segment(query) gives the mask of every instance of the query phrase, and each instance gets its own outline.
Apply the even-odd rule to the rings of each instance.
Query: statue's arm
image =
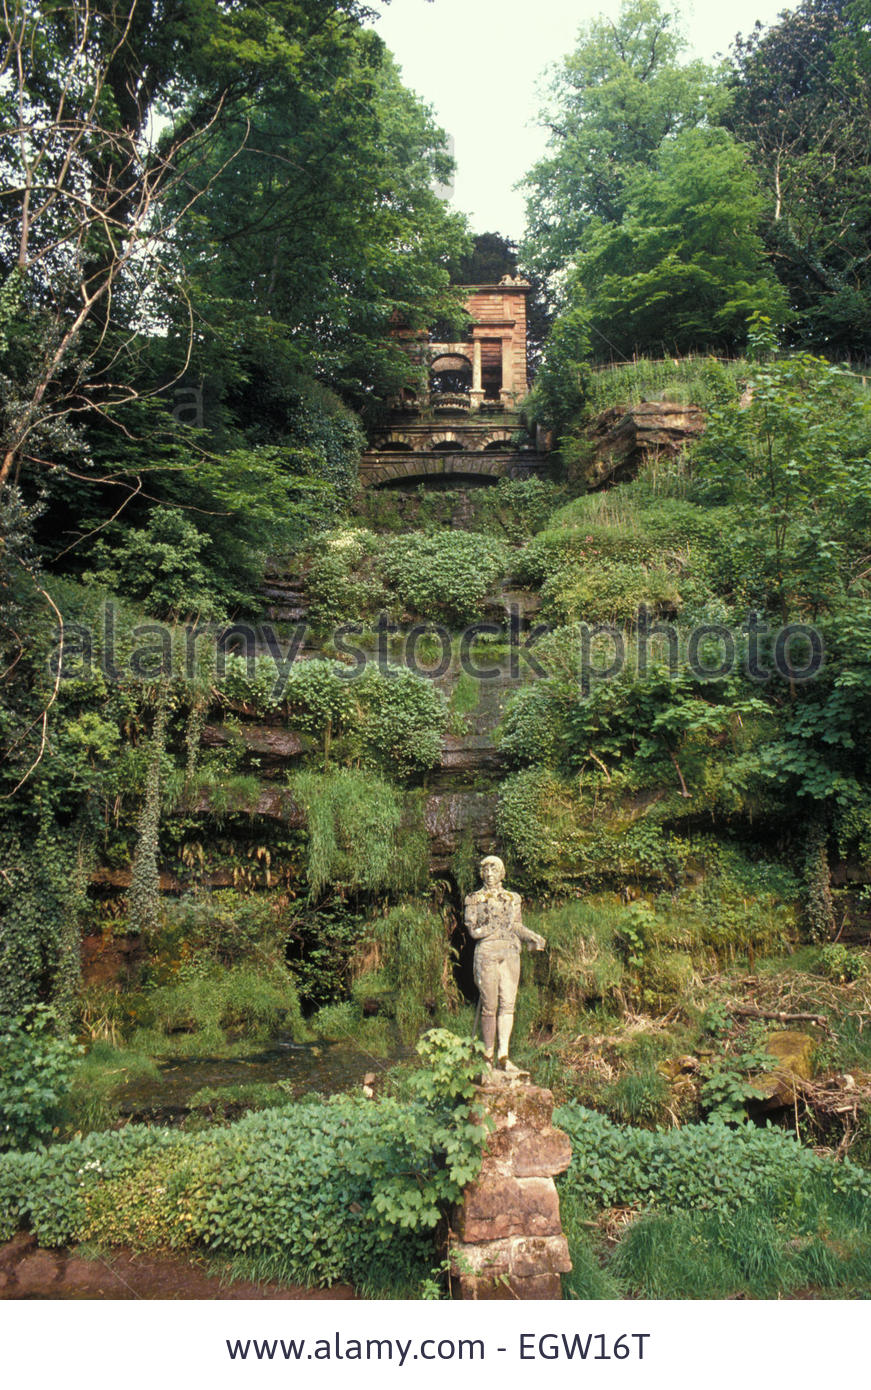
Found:
[[[519,895],[515,895],[513,922],[513,927],[516,934],[521,940],[529,943],[534,949],[543,950],[546,945],[545,939],[525,926],[522,921],[521,908],[521,900]]]

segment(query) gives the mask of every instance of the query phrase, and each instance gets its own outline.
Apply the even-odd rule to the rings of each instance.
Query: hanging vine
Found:
[[[158,913],[160,889],[158,855],[161,812],[161,777],[166,741],[168,690],[162,683],[158,690],[155,718],[145,785],[144,801],[138,824],[138,839],[133,862],[129,898],[128,920],[131,931],[141,933],[152,925]]]

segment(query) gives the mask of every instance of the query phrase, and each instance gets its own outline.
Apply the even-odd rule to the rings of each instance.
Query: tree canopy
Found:
[[[528,174],[528,234],[522,248],[523,263],[550,277],[572,261],[591,222],[620,223],[635,174],[653,167],[657,151],[666,139],[701,123],[711,107],[717,91],[714,72],[702,62],[681,62],[686,46],[675,11],[654,0],[624,0],[617,20],[596,19],[580,31],[577,46],[554,75],[550,88],[550,104],[541,118],[550,133],[549,152]]]

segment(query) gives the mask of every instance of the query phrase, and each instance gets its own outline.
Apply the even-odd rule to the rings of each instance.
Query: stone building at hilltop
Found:
[[[408,353],[420,367],[425,386],[419,392],[406,388],[390,402],[388,416],[362,460],[360,474],[364,486],[433,480],[448,474],[457,482],[524,476],[541,472],[543,459],[524,430],[519,407],[528,390],[527,365],[527,298],[531,287],[527,281],[506,275],[499,283],[464,286],[466,309],[472,320],[465,340],[457,342],[429,342],[424,334],[402,335]]]

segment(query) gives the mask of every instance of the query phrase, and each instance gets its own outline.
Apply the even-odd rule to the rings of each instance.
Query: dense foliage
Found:
[[[311,1285],[329,1285],[342,1278],[373,1294],[414,1291],[432,1264],[431,1232],[445,1209],[477,1172],[485,1129],[471,1109],[472,1075],[481,1064],[474,1044],[436,1031],[423,1038],[418,1049],[426,1065],[414,1082],[415,1099],[371,1102],[361,1097],[314,1098],[289,1108],[256,1113],[230,1127],[196,1135],[131,1126],[118,1133],[96,1134],[38,1155],[11,1154],[0,1157],[0,1239],[6,1239],[27,1219],[44,1246],[85,1239],[148,1248],[200,1249],[254,1267],[260,1275]]]
[[[556,1113],[560,1124],[572,1135],[573,1163],[559,1183],[574,1265],[569,1285],[576,1297],[708,1298],[785,1296],[810,1285],[848,1296],[861,1296],[869,1275],[868,1174],[849,1163],[837,1165],[802,1148],[787,1134],[748,1127],[732,1130],[719,1123],[686,1127],[663,1133],[617,1126],[583,1107],[564,1106]],[[597,1260],[581,1213],[599,1208],[601,1204],[640,1209],[615,1248]]]
[[[677,11],[660,0],[624,0],[617,19],[587,24],[553,80],[544,121],[550,133],[548,154],[528,173],[528,230],[520,262],[549,278],[560,309],[545,349],[539,392],[545,413],[558,428],[583,399],[583,383],[565,381],[566,368],[592,360],[621,360],[643,351],[660,357],[695,349],[732,353],[744,341],[747,315],[755,309],[786,325],[790,341],[837,358],[868,357],[867,235],[869,59],[864,27],[867,8],[850,0],[805,0],[770,26],[737,37],[729,59],[715,69],[687,59]]]
[[[409,1079],[403,1061],[425,1027],[474,1028],[470,957],[461,911],[484,848],[498,850],[548,951],[524,960],[514,1044],[536,1080],[557,1090],[576,1155],[561,1187],[578,1296],[776,1296],[803,1288],[868,1293],[869,972],[866,951],[871,850],[871,504],[868,384],[842,360],[867,353],[867,0],[810,0],[738,43],[720,69],[689,61],[674,13],[659,0],[625,0],[616,21],[588,24],[553,84],[548,154],[529,175],[530,228],[521,249],[492,232],[473,240],[433,191],[450,170],[444,139],[353,1],[133,6],[123,34],[106,7],[74,3],[14,8],[0,158],[8,177],[0,257],[0,1150],[0,1238],[29,1223],[40,1241],[213,1251],[248,1272],[321,1285],[347,1278],[365,1293],[420,1294],[439,1220],[476,1171],[483,1130],[470,1108],[477,1049],[446,1033],[423,1038],[424,1070]],[[367,426],[383,428],[397,388],[421,386],[402,336],[454,339],[465,330],[455,286],[522,271],[533,278],[533,360],[550,326],[533,394],[510,427],[542,425],[558,442],[549,473],[476,488],[357,489]],[[105,1129],[150,1111],[135,1085],[161,1086],[159,1062],[260,1058],[275,1042],[320,1056],[341,1043],[357,1095],[291,1101],[289,1080],[206,1086],[179,1106],[180,1129]],[[656,401],[702,408],[705,428],[681,454],[668,430],[603,474],[635,429],[624,410]],[[803,1079],[786,1100],[772,1093],[772,1054],[794,1022]],[[764,1104],[790,1131],[756,1128]]]

